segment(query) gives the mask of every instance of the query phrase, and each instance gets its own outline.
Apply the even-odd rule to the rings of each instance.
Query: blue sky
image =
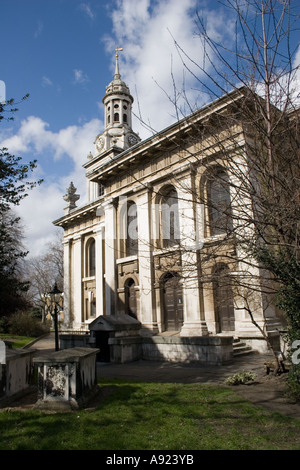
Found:
[[[184,73],[182,63],[174,46],[174,38],[195,62],[201,60],[202,53],[195,23],[195,12],[197,8],[202,11],[213,35],[221,41],[227,41],[233,31],[234,23],[217,1],[201,0],[0,0],[1,27],[0,32],[1,54],[0,79],[6,84],[6,98],[14,98],[17,102],[28,92],[31,97],[19,105],[13,122],[2,122],[0,129],[0,147],[6,146],[12,154],[23,156],[24,161],[37,158],[38,166],[34,176],[45,180],[41,186],[32,191],[17,209],[23,219],[25,240],[31,255],[37,255],[43,251],[56,233],[52,221],[63,215],[64,202],[62,198],[72,180],[81,197],[78,205],[85,204],[85,175],[82,167],[93,148],[94,137],[103,130],[103,109],[102,100],[106,85],[113,79],[114,65],[114,47],[124,47],[120,57],[120,69],[122,77],[129,87],[135,99],[134,113],[141,112],[142,118],[157,131],[175,122],[176,114],[168,95],[173,96],[173,77],[180,91],[183,82],[191,105],[200,107],[204,100],[192,76]],[[151,135],[136,118],[133,126],[143,139]]]

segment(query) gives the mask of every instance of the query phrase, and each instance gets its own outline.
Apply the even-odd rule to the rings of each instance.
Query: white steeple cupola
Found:
[[[105,123],[104,132],[97,136],[95,142],[95,155],[101,154],[114,147],[118,149],[125,150],[141,140],[137,134],[132,131],[132,108],[133,98],[128,87],[125,82],[121,80],[121,76],[119,70],[118,52],[122,50],[122,48],[116,48],[116,61],[114,78],[110,84],[106,87],[106,92],[103,98],[104,110],[104,121]]]

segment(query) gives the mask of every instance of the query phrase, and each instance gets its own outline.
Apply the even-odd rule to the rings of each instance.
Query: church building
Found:
[[[104,131],[95,137],[94,150],[83,164],[86,173],[87,201],[77,207],[78,196],[72,182],[64,198],[67,204],[64,215],[53,223],[64,229],[64,321],[61,329],[67,333],[89,332],[91,325],[114,318],[131,318],[140,325],[139,338],[165,341],[186,343],[194,338],[228,338],[241,339],[255,349],[264,350],[265,344],[257,327],[253,324],[240,296],[236,298],[235,287],[230,283],[231,276],[245,271],[245,258],[227,235],[232,223],[231,213],[235,210],[232,191],[226,185],[226,167],[220,158],[220,145],[209,135],[207,123],[219,122],[214,116],[226,115],[227,109],[238,109],[243,97],[243,89],[234,90],[143,141],[132,128],[132,114],[133,98],[128,87],[121,78],[117,54],[114,78],[106,88],[104,98]],[[255,295],[255,321],[262,327],[266,328],[271,336],[277,334],[279,325],[275,310],[270,306],[265,310],[263,296],[258,290]],[[237,128],[235,132],[240,146],[246,144],[243,131]],[[231,143],[224,135],[221,139],[230,153]],[[253,278],[257,279],[257,273],[253,272]]]

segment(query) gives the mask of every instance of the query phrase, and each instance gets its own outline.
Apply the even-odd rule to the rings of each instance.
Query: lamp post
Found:
[[[59,350],[58,331],[58,309],[57,307],[61,298],[61,296],[62,292],[57,288],[57,284],[55,282],[55,285],[53,289],[49,293],[50,298],[51,306],[54,306],[54,312],[53,314],[51,313],[54,319],[55,340],[55,350],[57,351]]]

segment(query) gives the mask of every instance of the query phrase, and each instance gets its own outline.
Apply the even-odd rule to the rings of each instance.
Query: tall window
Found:
[[[207,193],[209,216],[210,235],[212,236],[230,232],[232,229],[231,204],[228,177],[224,170],[220,170],[211,175],[211,179],[208,181],[207,188]]]
[[[178,202],[177,192],[173,187],[169,187],[163,195],[161,199],[161,241],[162,247],[170,247],[175,245],[179,243],[180,239],[179,219]]]
[[[86,276],[89,277],[94,277],[95,275],[96,268],[95,249],[95,241],[92,237],[87,243],[86,248]]]
[[[119,122],[120,119],[119,114],[119,106],[120,105],[116,104],[114,106],[114,122]]]
[[[104,185],[102,183],[98,183],[98,197],[100,197],[104,195],[105,189]]]
[[[138,251],[138,226],[137,211],[137,207],[135,203],[130,201],[127,205],[126,230],[126,256],[132,256],[137,255]]]

